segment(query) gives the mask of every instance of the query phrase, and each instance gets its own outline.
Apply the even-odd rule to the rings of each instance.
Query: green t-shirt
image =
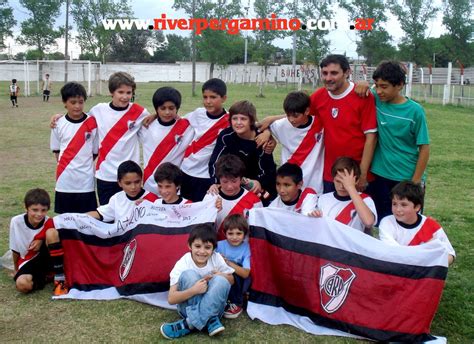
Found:
[[[419,154],[419,145],[429,144],[429,137],[425,114],[423,107],[419,104],[412,100],[407,98],[405,103],[399,104],[393,104],[381,101],[378,96],[374,94],[376,102],[378,133],[378,142],[375,150],[371,168],[372,172],[382,177],[395,181],[410,180],[414,174]]]

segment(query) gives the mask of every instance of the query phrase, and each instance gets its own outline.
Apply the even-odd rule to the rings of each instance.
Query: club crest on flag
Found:
[[[136,239],[134,239],[128,243],[124,248],[123,253],[124,251],[124,255],[119,270],[119,275],[122,282],[126,279],[131,269],[135,255],[135,254],[137,247],[137,243]]]
[[[342,306],[346,299],[352,283],[356,276],[352,270],[338,267],[337,267],[329,263],[321,267],[320,280],[320,286],[321,304],[324,310],[328,313],[334,313]]]
[[[332,108],[331,113],[332,117],[335,118],[338,116],[338,108]]]

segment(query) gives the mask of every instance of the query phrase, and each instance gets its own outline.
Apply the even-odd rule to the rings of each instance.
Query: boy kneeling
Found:
[[[178,338],[186,335],[195,329],[200,330],[207,328],[209,335],[213,336],[225,329],[220,320],[225,307],[230,288],[234,281],[233,276],[234,269],[228,266],[220,254],[215,251],[217,244],[216,233],[206,225],[198,225],[192,230],[188,239],[188,245],[191,252],[186,253],[175,265],[170,274],[170,287],[168,299],[169,304],[177,304],[178,312],[184,318],[176,322],[163,324],[160,329],[163,336],[168,339]]]

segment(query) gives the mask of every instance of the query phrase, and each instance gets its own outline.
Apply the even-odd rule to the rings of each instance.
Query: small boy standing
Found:
[[[183,178],[183,174],[181,170],[175,165],[169,162],[165,162],[159,166],[156,170],[154,174],[154,178],[157,185],[157,190],[159,194],[160,198],[155,201],[155,204],[180,204],[191,203],[191,201],[185,199],[178,194],[182,183]]]
[[[55,194],[55,212],[59,214],[71,212],[80,213],[91,211],[97,208],[97,202],[94,187],[94,159],[98,152],[98,144],[96,132],[97,125],[95,119],[84,114],[84,104],[87,98],[86,90],[80,83],[70,82],[61,87],[61,97],[67,113],[57,121],[56,127],[51,130],[50,146],[56,158],[57,164]]]
[[[178,113],[181,103],[181,94],[175,88],[169,87],[163,87],[156,90],[152,98],[157,117],[148,127],[142,126],[139,132],[139,138],[142,144],[143,150],[144,166],[144,188],[151,192],[156,192],[157,186],[153,175],[159,165],[165,162],[170,162],[177,166],[180,166],[184,157],[184,152],[192,140],[194,135],[194,131],[187,119],[179,118]]]
[[[12,250],[15,273],[14,277],[16,288],[19,292],[26,293],[36,290],[43,289],[47,281],[47,276],[50,271],[54,271],[54,289],[53,294],[56,296],[67,294],[68,290],[65,279],[63,261],[64,254],[57,232],[54,228],[54,222],[46,215],[50,208],[50,198],[47,192],[42,189],[31,189],[25,195],[24,202],[26,213],[15,216],[11,219],[10,228],[10,249]]]
[[[303,189],[303,175],[302,170],[297,164],[285,163],[277,170],[276,185],[278,196],[268,207],[280,208],[310,216],[314,216],[316,213],[316,208],[318,201],[318,195],[314,189],[307,187]]]
[[[200,331],[206,327],[210,337],[214,336],[225,329],[220,320],[225,307],[230,288],[234,282],[232,274],[234,270],[226,264],[221,255],[215,251],[217,244],[216,233],[206,225],[198,225],[192,229],[188,239],[188,245],[190,252],[186,253],[175,265],[170,274],[170,287],[168,299],[169,304],[177,304],[178,312],[184,318],[173,323],[163,323],[160,329],[163,336],[168,339],[178,338],[188,334],[195,329]]]
[[[241,214],[234,214],[229,216],[224,220],[223,225],[226,239],[222,240],[217,243],[217,252],[221,254],[227,265],[234,269],[234,283],[231,288],[229,294],[229,300],[223,316],[230,319],[236,318],[242,313],[243,309],[244,295],[248,290],[250,283],[250,256],[251,256],[249,244],[245,239],[249,231],[248,223],[245,217]]]
[[[16,79],[12,79],[12,83],[9,86],[9,91],[10,99],[12,103],[12,107],[18,107],[18,103],[17,98],[19,94],[20,88],[17,84],[17,80]]]
[[[42,83],[43,98],[43,102],[48,102],[49,100],[51,89],[52,84],[51,83],[49,74],[45,74],[45,78]]]
[[[342,223],[371,235],[372,226],[376,223],[377,218],[377,214],[373,200],[367,195],[357,191],[356,186],[361,174],[360,166],[354,159],[347,157],[339,157],[334,163],[331,170],[332,177],[334,181],[334,186],[336,191],[324,194],[319,197],[318,204],[317,216],[326,216]]]
[[[403,181],[395,186],[391,191],[392,207],[393,214],[382,219],[379,226],[379,236],[381,240],[391,244],[413,246],[428,242],[434,239],[440,240],[445,246],[448,253],[448,264],[451,265],[455,258],[455,252],[446,234],[441,226],[433,219],[420,214],[419,212],[423,206],[424,193],[421,185],[412,181]]]

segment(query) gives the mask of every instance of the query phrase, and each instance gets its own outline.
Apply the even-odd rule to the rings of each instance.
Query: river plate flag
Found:
[[[259,208],[249,210],[252,285],[248,309],[249,316],[271,324],[289,324],[314,334],[365,337],[380,341],[393,341],[416,342],[431,340],[430,325],[438,307],[447,273],[447,253],[440,242],[433,241],[421,246],[391,246],[365,234],[330,219],[309,217],[279,209]]]
[[[121,219],[113,224],[106,224],[84,214],[63,214],[54,218],[55,226],[58,230],[64,251],[64,260],[66,279],[71,289],[69,293],[59,298],[108,300],[122,298],[127,298],[166,308],[175,309],[167,301],[169,286],[169,275],[176,262],[188,251],[187,239],[192,228],[199,224],[207,224],[213,231],[217,212],[214,198],[210,201],[178,205],[155,205],[146,201],[135,207],[128,217]]]

